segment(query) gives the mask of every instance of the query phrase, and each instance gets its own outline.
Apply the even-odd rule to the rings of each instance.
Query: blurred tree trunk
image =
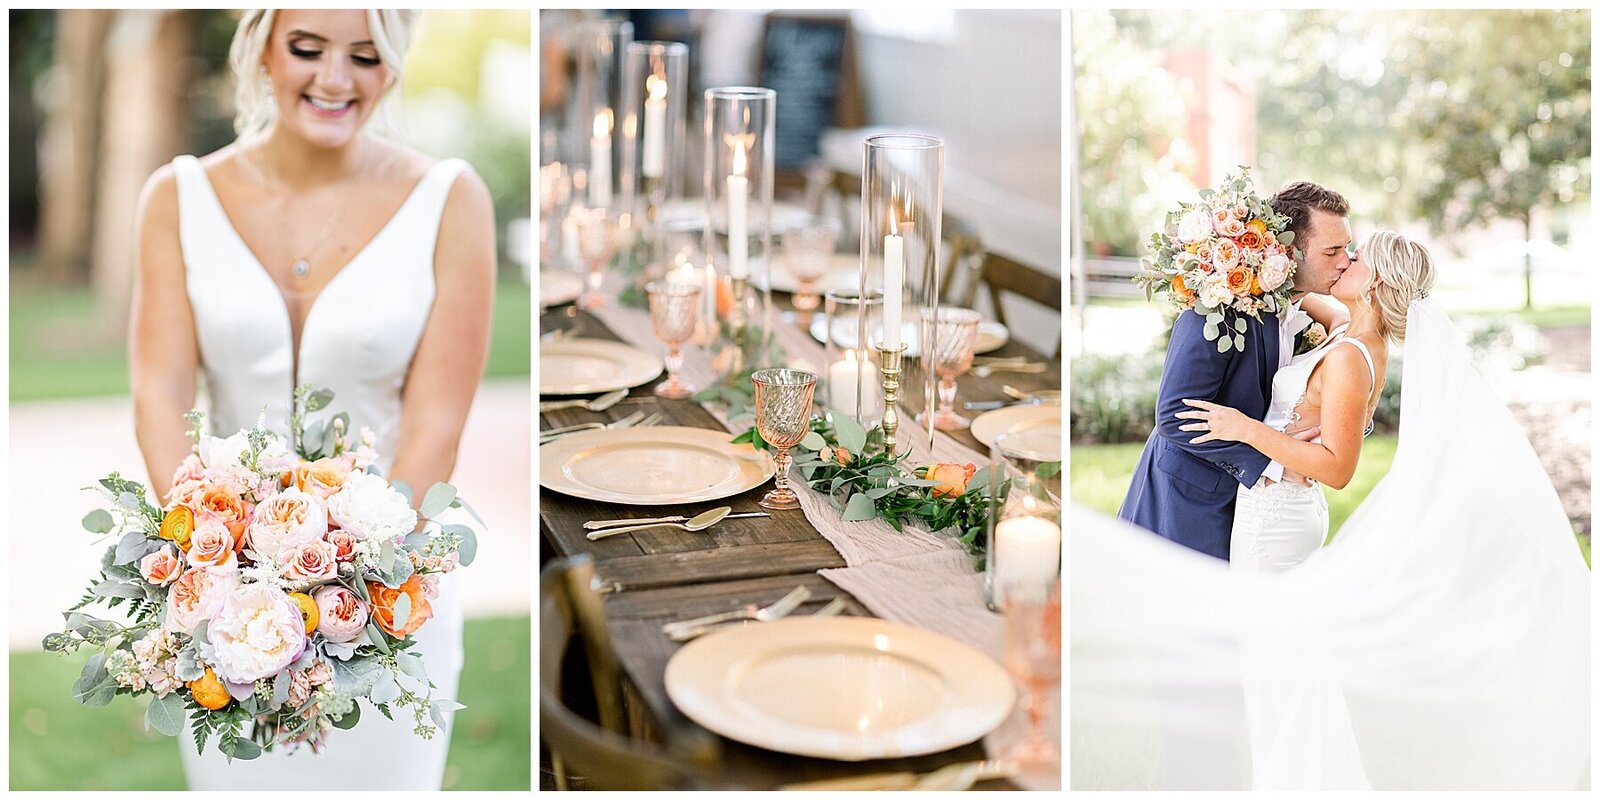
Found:
[[[40,241],[42,265],[49,280],[57,284],[80,283],[88,280],[94,227],[95,180],[103,119],[101,115],[106,75],[105,42],[113,11],[80,9],[58,11],[58,29],[54,51],[55,90],[46,101],[46,117],[40,140]]]
[[[106,45],[108,77],[101,115],[104,125],[95,217],[100,221],[95,234],[91,278],[108,326],[123,326],[127,319],[136,247],[134,218],[140,190],[149,174],[181,151],[187,115],[187,77],[180,72],[189,69],[191,11],[124,10],[116,13]]]

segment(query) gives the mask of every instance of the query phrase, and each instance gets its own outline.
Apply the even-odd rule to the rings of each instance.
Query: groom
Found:
[[[1293,277],[1297,300],[1280,314],[1249,320],[1245,348],[1221,352],[1203,336],[1204,317],[1186,309],[1175,320],[1158,394],[1156,427],[1146,443],[1118,517],[1200,552],[1228,560],[1237,486],[1253,487],[1264,476],[1269,482],[1282,479],[1283,467],[1245,444],[1219,441],[1190,444],[1199,434],[1179,430],[1185,397],[1228,405],[1258,420],[1264,418],[1270,404],[1273,375],[1293,357],[1297,337],[1311,322],[1298,303],[1304,293],[1327,294],[1350,263],[1347,250],[1351,240],[1347,201],[1334,190],[1302,180],[1285,186],[1270,201],[1274,211],[1289,218],[1295,246],[1303,253]]]

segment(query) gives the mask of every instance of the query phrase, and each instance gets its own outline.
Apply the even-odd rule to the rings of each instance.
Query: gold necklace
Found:
[[[298,279],[304,279],[308,277],[312,269],[311,258],[326,241],[343,217],[350,203],[341,203],[336,214],[324,226],[310,246],[302,250],[295,249],[284,215],[278,215],[277,220],[281,241],[288,245],[291,253],[301,253],[294,256],[291,265],[291,274]],[[353,182],[363,176],[367,165],[369,152],[368,143],[363,139],[357,169],[348,181]],[[266,171],[258,167],[258,171],[264,186],[268,185]]]

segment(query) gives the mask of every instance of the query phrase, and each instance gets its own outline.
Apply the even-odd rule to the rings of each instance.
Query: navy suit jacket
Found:
[[[1191,548],[1227,561],[1238,485],[1253,487],[1271,460],[1250,446],[1235,442],[1214,441],[1196,445],[1189,441],[1204,434],[1178,428],[1192,421],[1174,417],[1179,411],[1192,410],[1182,402],[1185,398],[1204,400],[1232,407],[1255,419],[1263,419],[1270,404],[1272,381],[1279,359],[1279,317],[1265,314],[1260,321],[1247,318],[1246,349],[1218,353],[1216,343],[1203,338],[1204,317],[1189,309],[1176,317],[1158,393],[1156,426],[1146,443],[1118,517]]]

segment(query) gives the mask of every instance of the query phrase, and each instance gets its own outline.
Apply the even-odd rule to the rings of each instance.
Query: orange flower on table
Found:
[[[922,468],[922,477],[927,480],[937,481],[938,485],[932,487],[931,497],[960,497],[966,492],[967,484],[977,471],[974,464],[935,463]]]
[[[432,617],[432,609],[422,585],[422,576],[414,574],[397,588],[391,589],[380,582],[370,581],[366,584],[371,602],[370,613],[371,618],[381,630],[395,637],[402,638],[416,631]],[[404,625],[398,628],[394,627],[394,604],[402,594],[410,599],[411,609]]]
[[[1253,281],[1253,273],[1246,267],[1241,266],[1229,271],[1227,275],[1227,288],[1236,295],[1242,296],[1248,294]]]

